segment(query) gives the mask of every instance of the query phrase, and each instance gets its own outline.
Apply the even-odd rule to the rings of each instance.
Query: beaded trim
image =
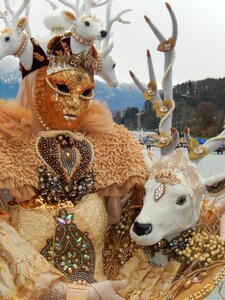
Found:
[[[67,213],[66,209],[61,209],[58,216],[55,216],[55,220],[57,224],[55,234],[52,238],[47,240],[46,246],[41,250],[41,254],[51,263],[67,277],[69,282],[73,282],[76,281],[80,283],[92,283],[97,281],[93,278],[95,266],[95,254],[93,246],[90,239],[88,237],[88,233],[80,231],[77,226],[73,221],[74,213]]]
[[[72,94],[69,93],[60,91],[60,90],[56,88],[52,85],[47,77],[45,79],[50,88],[58,94],[62,95],[63,96],[67,96]]]
[[[83,44],[89,46],[93,45],[94,42],[83,38],[77,33],[75,28],[72,28],[71,30],[71,34],[74,39],[81,44]]]
[[[99,74],[102,70],[103,68],[101,55],[98,53],[97,56],[97,67],[96,74]]]
[[[72,95],[68,92],[67,94],[67,92],[63,92],[59,90],[51,84],[51,83],[48,78],[45,79],[50,88],[56,93],[57,96],[58,94],[64,96],[70,96]],[[78,94],[78,97],[85,100],[89,100],[93,99],[94,95],[94,91],[92,88],[92,91],[91,96],[85,96],[81,94]],[[58,98],[59,97],[56,97],[56,101]]]
[[[21,56],[24,51],[26,47],[28,42],[28,38],[26,34],[26,33],[23,32],[23,35],[20,47],[12,54],[13,56],[17,57]]]

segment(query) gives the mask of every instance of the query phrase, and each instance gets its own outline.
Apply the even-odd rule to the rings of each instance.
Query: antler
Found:
[[[94,0],[84,0],[85,12],[86,15],[90,15],[91,13],[91,9],[94,8],[102,6],[108,3],[109,1],[110,0],[106,0],[102,2],[101,1],[101,0],[98,1]]]
[[[1,18],[4,22],[6,27],[10,24],[10,22],[7,17],[8,13],[7,15],[7,11],[2,12],[4,11],[0,11],[0,20]]]
[[[184,131],[184,136],[189,148],[189,158],[196,163],[198,163],[201,159],[207,155],[220,147],[225,141],[225,129],[218,135],[215,137],[209,139],[204,145],[200,145],[198,142],[198,141],[191,137],[189,128],[185,128]]]
[[[5,5],[6,9],[11,15],[12,19],[11,18],[11,23],[12,25],[16,24],[16,21],[17,23],[19,17],[25,9],[25,8],[30,7],[29,6],[30,0],[23,0],[22,4],[21,5],[15,13],[10,5],[8,0],[4,0]],[[29,8],[28,8],[28,12],[29,12]]]
[[[78,0],[76,1],[76,5],[73,5],[70,1],[66,0],[58,0],[59,2],[72,9],[76,16],[77,17],[81,17],[84,12],[84,6],[80,7],[80,0]]]
[[[109,44],[109,40],[112,34],[111,35],[111,30],[113,23],[118,22],[122,23],[123,24],[128,24],[131,22],[123,20],[122,21],[121,16],[124,14],[132,10],[130,9],[122,10],[122,11],[115,16],[116,17],[111,18],[111,8],[113,0],[109,0],[108,5],[107,3],[106,18],[106,30],[108,34],[104,40],[103,45],[103,49],[105,49]]]
[[[46,0],[50,5],[54,11],[56,9],[59,7],[51,0]]]
[[[172,22],[172,37],[167,40],[147,16],[144,16],[145,20],[155,35],[158,39],[160,43],[157,49],[165,54],[164,73],[162,81],[162,85],[164,94],[164,98],[162,99],[158,90],[155,77],[150,51],[147,51],[147,60],[149,76],[150,81],[147,85],[143,85],[140,80],[136,77],[134,73],[130,71],[130,74],[134,82],[143,94],[145,100],[151,101],[153,104],[153,109],[156,113],[156,117],[160,118],[159,129],[160,134],[159,145],[160,148],[166,147],[168,150],[168,152],[164,150],[160,152],[163,155],[167,154],[171,151],[171,147],[167,147],[172,141],[170,134],[170,129],[172,126],[172,114],[175,107],[175,104],[173,100],[172,75],[172,68],[175,58],[175,52],[174,48],[176,43],[178,30],[176,18],[174,13],[172,9],[168,3],[165,4],[169,12]],[[178,136],[172,130],[172,136]]]

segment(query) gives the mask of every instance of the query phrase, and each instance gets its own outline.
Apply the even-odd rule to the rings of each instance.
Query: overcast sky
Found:
[[[225,77],[225,0],[168,0],[174,11],[177,17],[179,31],[176,49],[176,58],[173,75],[174,80],[174,84],[181,83],[188,80],[201,80],[209,77],[214,78]],[[132,24],[124,25],[119,23],[114,25],[113,30],[114,34],[112,38],[114,42],[114,48],[112,52],[112,56],[117,64],[116,68],[118,80],[125,82],[131,82],[129,74],[130,69],[143,81],[148,82],[146,59],[146,49],[150,49],[153,58],[157,80],[160,84],[163,72],[163,54],[156,50],[158,42],[143,18],[144,14],[148,16],[167,38],[171,36],[171,21],[163,0],[114,0],[113,5],[112,15],[116,15],[120,10],[129,8],[133,11],[128,13],[122,18],[130,21]],[[31,24],[33,35],[46,35],[47,31],[42,24],[43,13],[51,10],[51,6],[43,0],[32,0],[31,13]],[[104,9],[93,9],[94,13],[104,21]],[[19,0],[11,0],[14,5],[18,5]],[[3,0],[0,0],[0,7],[1,7]]]

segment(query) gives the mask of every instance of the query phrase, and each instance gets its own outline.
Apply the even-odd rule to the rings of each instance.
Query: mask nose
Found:
[[[134,222],[133,229],[134,232],[139,236],[147,235],[147,234],[151,233],[152,229],[152,225],[150,224],[143,224],[136,222]]]
[[[103,30],[99,32],[101,33],[100,34],[101,38],[105,38],[107,36],[107,32]]]

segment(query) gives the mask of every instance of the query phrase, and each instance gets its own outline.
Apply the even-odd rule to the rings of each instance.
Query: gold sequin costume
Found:
[[[8,191],[12,198],[9,207],[10,218],[8,223],[2,219],[1,224],[0,237],[2,253],[1,260],[1,278],[8,278],[8,280],[0,280],[1,299],[32,299],[34,293],[36,297],[58,280],[65,280],[74,281],[85,280],[89,283],[106,279],[103,269],[102,253],[105,233],[108,226],[108,211],[116,200],[117,211],[119,216],[122,204],[117,200],[135,188],[139,189],[143,186],[146,176],[146,172],[138,142],[134,140],[126,129],[113,123],[112,118],[105,106],[93,100],[90,104],[88,112],[80,125],[80,132],[73,133],[65,130],[43,131],[36,130],[34,123],[34,110],[28,105],[19,105],[15,103],[1,101],[0,108],[1,130],[0,134],[1,148],[0,163],[1,167],[0,190]],[[58,203],[45,203],[39,193],[40,179],[37,169],[43,165],[44,153],[38,153],[37,142],[38,138],[48,142],[61,134],[64,138],[67,134],[72,138],[75,144],[71,149],[76,149],[77,162],[73,167],[77,171],[83,160],[87,159],[87,150],[82,154],[82,148],[85,142],[91,147],[91,161],[86,168],[94,174],[94,184],[93,191],[83,196],[74,204],[69,201]],[[60,247],[65,246],[70,238],[72,247],[67,252],[59,253]],[[23,82],[27,95],[28,75]],[[37,71],[40,81],[42,71],[46,74],[46,68]],[[20,247],[20,257],[16,258],[19,254],[13,249]],[[52,252],[54,256],[54,268],[51,263]],[[65,158],[69,148],[61,148],[61,150],[65,149]],[[82,258],[84,262],[80,266],[78,261]],[[69,275],[78,269],[77,275]],[[9,250],[9,238],[12,243]],[[61,246],[56,243],[60,239]],[[63,231],[68,233],[65,237]],[[9,237],[5,232],[9,231]],[[73,264],[69,263],[72,259]]]

